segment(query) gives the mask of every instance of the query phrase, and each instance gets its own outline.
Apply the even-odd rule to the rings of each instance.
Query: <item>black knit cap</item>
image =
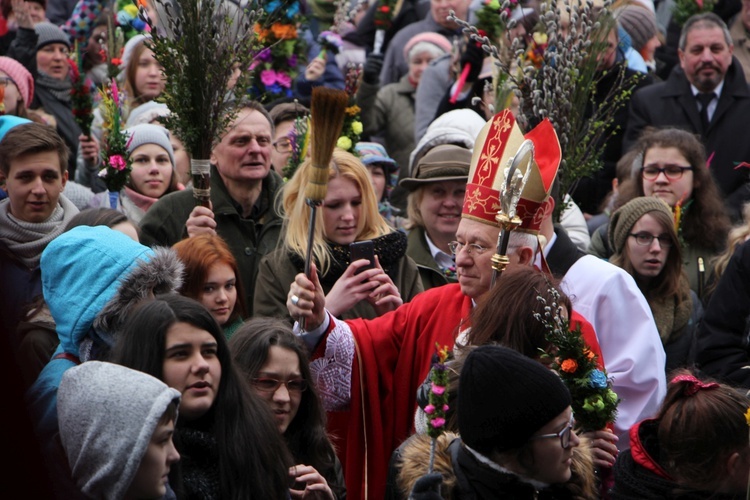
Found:
[[[481,454],[488,455],[494,450],[503,452],[521,447],[541,428],[558,416],[572,403],[570,393],[559,376],[540,363],[506,347],[488,345],[476,348],[467,357],[461,370],[458,394],[458,420],[459,432],[464,443]]]

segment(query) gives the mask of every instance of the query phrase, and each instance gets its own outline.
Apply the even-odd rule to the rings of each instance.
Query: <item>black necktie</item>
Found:
[[[697,93],[696,98],[701,105],[700,114],[701,124],[703,133],[705,134],[709,126],[710,122],[708,115],[708,108],[710,103],[717,95],[713,92],[708,93]]]

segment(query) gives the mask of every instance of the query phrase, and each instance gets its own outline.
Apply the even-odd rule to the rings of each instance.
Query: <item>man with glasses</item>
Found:
[[[341,439],[337,442],[348,485],[362,484],[362,491],[347,491],[349,498],[365,498],[365,488],[371,498],[383,498],[388,459],[393,451],[411,432],[416,404],[416,392],[429,370],[436,343],[452,347],[474,305],[490,288],[493,272],[491,260],[496,248],[500,228],[495,220],[506,163],[517,152],[524,138],[508,109],[493,118],[480,132],[471,165],[461,218],[452,247],[456,257],[458,283],[440,286],[417,295],[413,300],[374,320],[355,320],[344,322],[333,319],[325,309],[325,298],[315,276],[312,282],[300,273],[290,288],[287,304],[290,315],[296,319],[306,317],[308,331],[302,333],[303,339],[314,354],[312,366],[334,433]],[[560,147],[551,125],[546,121],[525,136],[535,144],[539,162],[530,166],[532,173],[519,202],[520,229],[511,233],[507,253],[511,265],[531,265],[537,246],[536,236],[545,204],[560,161]]]
[[[723,21],[713,13],[704,13],[690,17],[683,27],[679,44],[680,66],[675,67],[667,80],[638,90],[631,101],[630,116],[625,134],[624,149],[630,149],[647,126],[683,128],[699,136],[706,149],[710,170],[723,194],[731,217],[736,221],[740,220],[743,203],[750,201],[750,170],[746,166],[750,161],[750,141],[744,139],[747,117],[750,113],[750,93],[741,64],[734,55],[734,47],[731,35]],[[679,174],[675,168],[666,175],[676,178]]]
[[[297,119],[306,119],[309,115],[309,110],[304,106],[295,102],[278,104],[271,109],[270,113],[275,129],[273,140],[273,149],[271,152],[271,161],[273,169],[277,172],[281,173],[285,166],[293,150],[293,146],[295,123]]]

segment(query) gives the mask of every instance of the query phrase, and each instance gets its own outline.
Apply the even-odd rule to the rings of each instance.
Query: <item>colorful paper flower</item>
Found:
[[[602,371],[598,370],[593,370],[589,376],[589,380],[591,387],[596,388],[603,389],[607,387],[608,381],[606,375]]]
[[[352,146],[352,140],[345,136],[341,136],[337,141],[337,147],[348,151]]]
[[[114,155],[109,157],[109,165],[117,170],[121,171],[126,168],[126,162],[122,155]]]
[[[353,121],[351,125],[351,127],[352,131],[356,134],[361,134],[363,131],[363,124],[359,121]]]
[[[569,373],[575,373],[578,368],[578,366],[577,362],[573,359],[565,359],[560,365],[562,371]]]

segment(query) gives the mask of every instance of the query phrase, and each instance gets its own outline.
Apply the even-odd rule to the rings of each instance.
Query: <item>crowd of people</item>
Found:
[[[726,2],[683,19],[666,11],[666,0],[621,0],[593,11],[611,24],[600,40],[590,101],[580,113],[590,119],[618,84],[629,88],[619,96],[620,107],[592,147],[602,168],[562,191],[566,153],[550,119],[528,120],[523,102],[501,88],[507,81],[491,58],[512,66],[520,49],[534,48],[545,8],[531,0],[498,9],[494,53],[467,37],[451,16],[487,27],[487,3],[459,0],[353,1],[333,16],[324,1],[291,2],[309,21],[298,28],[309,58],[294,59],[300,70],[285,98],[250,97],[221,85],[235,111],[211,147],[208,200],[198,203],[186,146],[163,119],[173,115],[163,99],[171,90],[152,43],[180,2],[148,0],[112,4],[98,0],[0,0],[0,328],[20,425],[14,433],[27,450],[11,471],[35,474],[39,498],[292,499],[584,499],[745,498],[750,488],[750,350],[746,344],[750,308],[750,141],[742,140],[742,117],[750,107],[750,1]],[[123,152],[130,173],[117,189],[101,177],[112,114],[95,98],[90,131],[80,126],[72,67],[92,81],[92,93],[111,84],[106,49],[114,23],[127,32],[118,64]],[[316,164],[310,143],[326,135],[310,125],[317,87],[345,88],[358,141],[339,140],[327,164]],[[594,427],[583,411],[600,411],[608,401],[580,397],[582,387],[611,391],[616,412]],[[571,383],[578,366],[560,357],[571,337],[594,370]],[[508,189],[513,163],[526,175],[516,192]],[[325,187],[318,206],[307,193]],[[569,15],[561,31],[580,21]]]

